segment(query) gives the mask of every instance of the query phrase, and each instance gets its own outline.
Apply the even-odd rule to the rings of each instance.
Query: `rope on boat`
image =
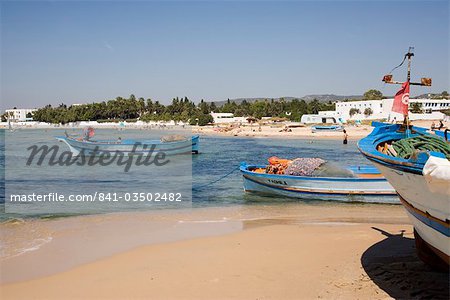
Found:
[[[229,172],[222,176],[217,179],[205,184],[193,187],[192,190],[199,190],[216,183],[229,176],[233,174],[234,172],[239,170],[239,167],[238,167],[236,168],[235,168]]]
[[[389,155],[406,159],[409,159],[419,151],[431,151],[443,153],[447,159],[450,159],[450,145],[443,140],[439,138],[432,136],[419,135],[415,137],[407,138],[395,141],[390,145],[387,142],[382,148],[382,152]]]

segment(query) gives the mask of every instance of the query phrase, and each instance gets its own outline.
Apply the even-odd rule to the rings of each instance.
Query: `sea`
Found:
[[[39,165],[36,156],[31,164],[27,165],[33,146],[58,146],[60,153],[70,150],[65,144],[56,140],[55,136],[74,135],[81,135],[81,129],[50,128],[52,129],[32,129],[2,130],[0,141],[0,163],[2,167],[0,193],[3,208],[0,212],[0,223],[16,219],[41,218],[45,219],[117,212],[139,211],[165,209],[216,207],[227,206],[278,205],[295,202],[301,202],[308,205],[341,205],[337,203],[328,203],[319,199],[315,200],[290,199],[274,196],[267,196],[244,192],[239,167],[242,161],[252,164],[266,164],[269,157],[276,156],[282,158],[319,157],[342,166],[351,165],[366,165],[370,164],[357,150],[356,141],[350,141],[346,146],[340,140],[310,139],[244,137],[200,136],[200,153],[171,159],[171,167],[164,169],[154,166],[133,166],[125,173],[124,167],[114,164],[106,166],[96,165],[70,166],[50,165],[48,157]],[[11,194],[29,195],[34,193],[60,195],[76,194],[91,195],[102,192],[105,199],[109,196],[109,200],[86,202],[76,202],[57,207],[56,203],[30,202],[10,203]],[[155,129],[97,129],[95,138],[116,139],[158,139],[163,135],[173,134],[173,130]],[[156,192],[161,195],[180,192],[184,193],[182,202],[160,201],[155,205]],[[143,201],[133,201],[133,197],[139,197],[143,194],[148,198]],[[114,197],[122,197],[122,201],[112,202]],[[182,134],[187,135],[186,129]]]

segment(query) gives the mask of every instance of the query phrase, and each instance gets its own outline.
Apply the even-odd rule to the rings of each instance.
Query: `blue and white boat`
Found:
[[[449,265],[450,245],[450,178],[444,175],[450,176],[450,163],[443,153],[431,151],[419,151],[409,159],[395,157],[378,151],[386,142],[390,143],[409,137],[428,136],[437,137],[428,133],[426,128],[410,127],[407,134],[404,125],[394,125],[379,123],[374,123],[375,128],[371,134],[359,141],[358,147],[362,154],[377,167],[396,190],[401,202],[414,226],[414,232],[419,256],[425,261],[433,265],[440,264]],[[434,257],[430,254],[435,253]]]
[[[68,136],[60,136],[55,138],[60,141],[66,143],[74,155],[78,155],[82,152],[86,155],[99,155],[103,153],[110,153],[119,152],[127,155],[130,154],[138,154],[142,153],[146,154],[151,152],[155,153],[164,153],[167,155],[174,155],[199,152],[199,135],[187,138],[170,141],[137,139],[111,140],[89,140],[81,138],[76,138]]]
[[[420,82],[410,82],[411,59],[414,55],[410,48],[399,67],[408,59],[407,78],[405,82],[393,81],[392,75],[384,75],[383,82],[390,84],[401,84],[402,88],[395,95],[392,111],[404,114],[404,124],[396,125],[377,123],[372,124],[375,128],[371,134],[359,141],[358,146],[361,153],[377,167],[396,190],[401,201],[413,225],[417,251],[420,258],[428,264],[448,272],[450,265],[450,147],[445,132],[434,134],[427,133],[427,129],[409,125],[409,106],[410,86],[431,86],[431,78],[422,78]]]
[[[340,125],[315,125],[311,127],[312,132],[318,132],[335,131],[343,131],[344,129],[344,127]]]
[[[395,191],[391,186],[375,167],[371,166],[351,166],[346,169],[353,173],[354,177],[324,177],[281,175],[256,172],[267,167],[263,165],[249,165],[243,162],[239,168],[243,176],[244,186],[244,191],[272,195],[276,195],[295,198],[352,202],[386,203],[399,204]]]

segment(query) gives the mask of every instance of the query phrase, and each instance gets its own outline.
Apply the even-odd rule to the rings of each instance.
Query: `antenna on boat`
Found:
[[[411,51],[414,51],[414,47],[409,47],[408,53],[405,54],[403,62],[398,66],[394,68],[391,72],[395,69],[399,67],[403,64],[404,60],[408,59],[407,76],[407,81],[408,81],[410,85],[427,86],[431,86],[432,84],[432,79],[430,78],[421,78],[421,82],[410,82],[411,64],[411,59],[414,55],[415,54]],[[400,81],[395,81],[393,80],[393,76],[392,74],[388,74],[383,77],[382,81],[386,83],[387,84],[397,84],[402,85],[405,83]]]
[[[407,72],[407,77],[406,82],[394,81],[392,74],[385,75],[382,80],[384,82],[388,84],[400,84],[404,89],[407,85],[407,91],[401,90],[398,92],[396,96],[401,92],[400,97],[401,95],[401,100],[405,105],[409,105],[409,85],[427,86],[431,86],[432,82],[432,78],[421,78],[421,82],[410,82],[411,78],[411,59],[414,55],[413,50],[414,52],[414,47],[409,47],[408,52],[404,55],[404,59],[400,65],[393,69],[394,70],[402,65],[406,59],[408,59]],[[404,113],[404,124],[406,124],[406,132],[408,135],[409,129],[409,111],[405,108],[407,113]]]

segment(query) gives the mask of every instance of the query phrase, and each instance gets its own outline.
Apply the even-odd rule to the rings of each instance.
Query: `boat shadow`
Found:
[[[371,228],[386,236],[385,239],[373,245],[364,252],[361,258],[362,267],[373,282],[390,296],[396,299],[449,299],[449,273],[444,273],[433,270],[419,259],[416,252],[414,239],[403,236],[403,232],[399,234],[392,234],[376,227]]]

